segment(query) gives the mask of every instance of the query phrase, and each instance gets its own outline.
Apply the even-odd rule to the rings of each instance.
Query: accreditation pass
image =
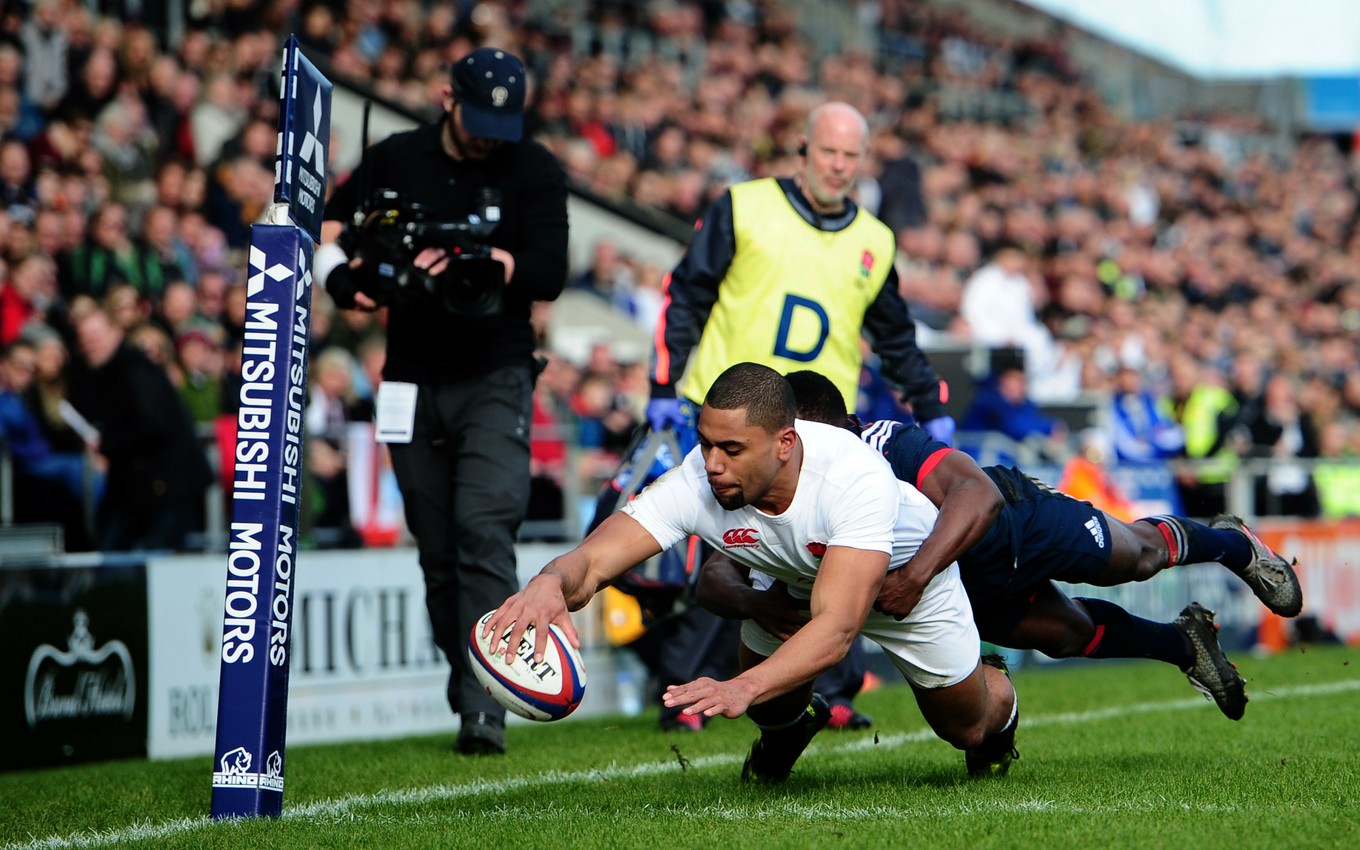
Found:
[[[417,385],[412,383],[383,381],[379,385],[376,400],[376,441],[382,443],[410,443],[412,439],[417,397]]]

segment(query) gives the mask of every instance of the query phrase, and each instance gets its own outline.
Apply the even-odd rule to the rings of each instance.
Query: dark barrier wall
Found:
[[[148,721],[148,623],[146,567],[142,562],[112,566],[61,568],[37,565],[0,568],[0,729],[8,730],[0,750],[0,770],[63,765],[100,759],[146,756]]]

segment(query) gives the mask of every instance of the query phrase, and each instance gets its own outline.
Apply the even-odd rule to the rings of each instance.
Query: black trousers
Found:
[[[526,510],[530,488],[529,451],[533,374],[528,364],[522,367],[505,367],[476,379],[420,385],[413,436],[410,444],[390,444],[394,472],[403,498],[406,521],[416,539],[426,587],[426,602],[435,640],[450,662],[451,672],[447,692],[454,713],[484,712],[503,721],[505,711],[478,684],[467,663],[468,638],[477,619],[495,608],[518,589],[514,543]]]

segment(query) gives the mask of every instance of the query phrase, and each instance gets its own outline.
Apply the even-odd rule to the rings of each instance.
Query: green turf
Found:
[[[960,754],[928,734],[905,686],[888,686],[861,698],[860,707],[877,721],[870,732],[820,734],[787,784],[778,788],[744,787],[737,776],[755,731],[746,719],[715,722],[701,735],[657,732],[654,714],[632,719],[588,719],[553,725],[513,725],[508,732],[511,757],[469,759],[448,753],[449,737],[290,749],[284,818],[236,823],[208,822],[211,759],[113,763],[0,775],[0,847],[128,846],[238,849],[244,846],[366,848],[428,847],[621,848],[717,847],[976,848],[1351,848],[1360,846],[1360,649],[1312,648],[1272,658],[1240,660],[1252,701],[1241,723],[1226,720],[1173,670],[1151,662],[1073,664],[1016,673],[1022,701],[1021,757],[1007,778],[967,781]]]

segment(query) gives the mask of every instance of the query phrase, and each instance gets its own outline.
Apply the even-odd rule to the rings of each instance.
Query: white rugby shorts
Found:
[[[966,679],[978,665],[981,647],[971,608],[959,577],[957,565],[952,565],[928,584],[921,601],[903,622],[876,611],[871,611],[861,632],[862,636],[879,644],[908,682],[919,688],[932,689],[954,685]],[[751,650],[768,658],[783,643],[751,620],[743,621],[741,633],[743,643]]]

